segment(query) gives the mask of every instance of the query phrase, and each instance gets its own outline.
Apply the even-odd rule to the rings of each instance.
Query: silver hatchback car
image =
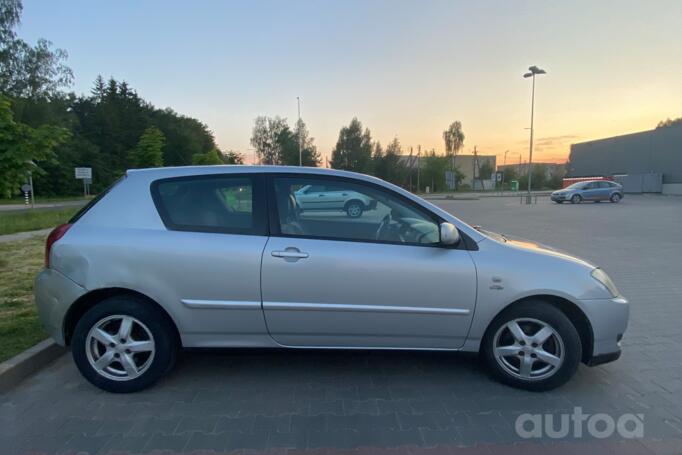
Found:
[[[573,205],[585,201],[590,201],[594,202],[609,201],[613,203],[618,203],[624,197],[623,186],[616,182],[605,180],[590,180],[577,182],[563,189],[552,192],[550,197],[552,201],[560,204],[569,200]]]
[[[43,323],[57,343],[71,346],[76,365],[89,382],[111,392],[133,392],[149,386],[168,372],[181,348],[269,347],[368,349],[423,349],[479,352],[492,375],[506,384],[532,390],[548,390],[567,382],[581,361],[592,366],[617,359],[629,314],[628,304],[604,271],[582,260],[550,249],[470,226],[412,193],[373,177],[348,172],[309,168],[241,166],[209,166],[133,170],[79,212],[69,223],[56,228],[47,238],[44,269],[35,280],[35,299]],[[301,211],[298,190],[314,185],[361,196],[371,210],[356,218],[335,207]]]

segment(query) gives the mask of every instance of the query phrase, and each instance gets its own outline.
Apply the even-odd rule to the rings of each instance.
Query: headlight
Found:
[[[615,285],[607,274],[601,269],[597,268],[591,272],[591,276],[608,290],[613,297],[618,297],[620,294],[618,290]]]

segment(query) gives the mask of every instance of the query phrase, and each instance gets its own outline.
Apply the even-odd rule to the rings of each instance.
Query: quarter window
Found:
[[[434,245],[439,243],[439,227],[437,222],[425,212],[417,208],[397,195],[373,186],[360,184],[341,179],[323,179],[303,177],[282,177],[274,179],[276,205],[278,214],[279,227],[281,234],[288,236],[390,243]]]
[[[252,176],[199,176],[198,177],[165,179],[155,182],[152,187],[152,193],[158,210],[164,222],[169,229],[177,230],[265,235],[265,226],[263,209],[259,206]]]

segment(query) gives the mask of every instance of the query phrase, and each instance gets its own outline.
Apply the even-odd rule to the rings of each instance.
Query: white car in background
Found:
[[[370,198],[366,195],[330,184],[328,185],[306,185],[294,192],[297,206],[300,211],[345,211],[348,216],[352,218],[358,218],[367,210],[372,210],[376,209],[377,201]]]

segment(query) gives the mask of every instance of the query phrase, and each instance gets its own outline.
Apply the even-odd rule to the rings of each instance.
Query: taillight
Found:
[[[45,267],[49,267],[49,261],[51,249],[54,243],[63,237],[72,225],[72,224],[67,223],[58,226],[50,232],[47,238],[45,248],[45,257],[44,264],[45,262]]]

